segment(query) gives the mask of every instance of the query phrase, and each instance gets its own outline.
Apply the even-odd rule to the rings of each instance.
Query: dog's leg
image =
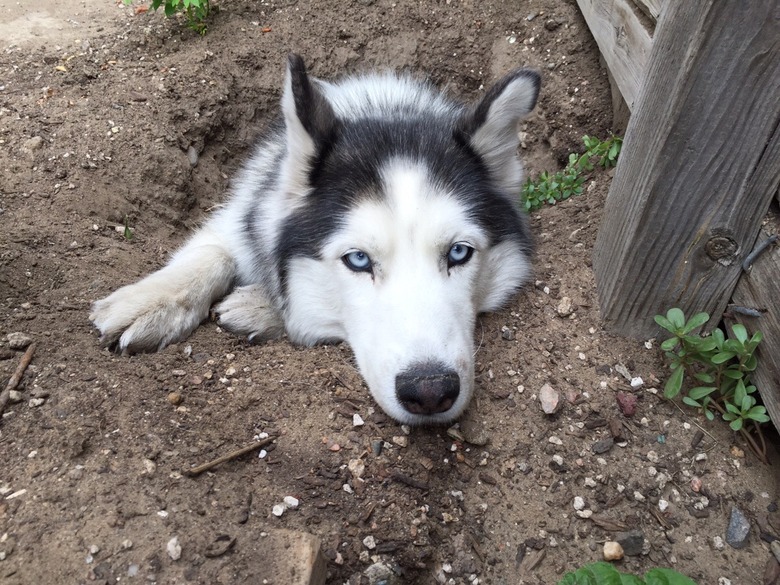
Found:
[[[251,341],[260,341],[281,336],[284,332],[284,324],[279,313],[268,299],[261,285],[249,285],[237,288],[215,307],[219,325],[236,334],[248,336]]]
[[[115,346],[122,352],[156,351],[171,343],[185,339],[207,316],[211,304],[226,294],[236,278],[236,262],[218,233],[207,225],[197,232],[184,247],[177,252],[165,267],[138,282],[119,289],[109,296],[94,303],[90,317],[101,333],[101,341],[104,345]]]

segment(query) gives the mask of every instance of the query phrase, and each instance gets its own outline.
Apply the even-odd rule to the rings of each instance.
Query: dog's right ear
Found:
[[[336,117],[332,107],[325,97],[317,82],[308,76],[303,59],[298,54],[289,54],[284,92],[282,100],[282,109],[285,121],[289,154],[294,157],[301,157],[299,163],[314,155],[323,142],[327,140],[336,126]]]

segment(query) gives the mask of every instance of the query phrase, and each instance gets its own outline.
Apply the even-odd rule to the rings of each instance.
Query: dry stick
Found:
[[[255,442],[218,458],[214,460],[192,468],[184,470],[183,473],[188,476],[193,477],[211,469],[222,463],[232,460],[252,451],[269,444],[278,438],[278,436],[270,436],[265,439]]]
[[[32,343],[27,349],[23,355],[19,364],[7,384],[5,389],[0,394],[0,414],[1,416],[10,398],[10,392],[16,388],[20,382],[25,372],[33,357],[36,350],[36,343]]]

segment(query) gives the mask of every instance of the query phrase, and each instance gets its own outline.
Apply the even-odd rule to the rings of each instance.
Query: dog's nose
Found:
[[[396,376],[396,390],[397,396],[403,407],[412,414],[430,415],[445,412],[451,408],[459,395],[460,385],[459,377],[456,372],[445,367],[424,364],[410,368]]]

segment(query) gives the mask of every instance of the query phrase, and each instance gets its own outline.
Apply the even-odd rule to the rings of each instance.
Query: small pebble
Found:
[[[741,549],[747,545],[750,531],[750,523],[742,511],[735,506],[732,508],[729,523],[726,532],[725,540],[732,548]]]
[[[544,384],[539,391],[539,400],[541,404],[541,407],[544,413],[550,415],[556,412],[560,403],[560,394],[548,384]]]
[[[38,407],[44,404],[45,400],[44,398],[33,398],[28,401],[28,406],[32,408]]]
[[[283,498],[283,503],[286,508],[291,509],[296,509],[299,505],[299,501],[297,498],[288,495]]]
[[[643,379],[640,377],[635,377],[631,379],[630,384],[633,389],[637,389],[641,387],[644,383]]]
[[[170,558],[175,561],[181,559],[182,549],[177,536],[175,536],[168,541],[166,548],[167,552]]]
[[[353,459],[348,462],[348,469],[354,478],[360,478],[364,475],[365,471],[365,462],[361,459]]]
[[[392,442],[396,445],[400,447],[404,448],[408,446],[408,437],[406,436],[393,436],[392,438]]]
[[[616,399],[619,407],[624,416],[629,417],[635,415],[637,403],[637,398],[635,395],[622,392],[617,392]]]
[[[574,311],[572,302],[571,298],[564,296],[560,301],[556,309],[557,314],[562,317],[567,317],[571,315]]]
[[[30,336],[20,332],[15,332],[7,335],[8,344],[10,349],[15,350],[23,350],[27,348],[33,341]]]
[[[272,514],[277,517],[281,517],[284,513],[286,509],[286,507],[282,504],[277,504],[273,506],[272,510]]]
[[[616,542],[610,541],[604,542],[603,553],[603,557],[605,561],[616,561],[622,559],[624,555],[623,550],[620,544]]]
[[[573,500],[573,506],[575,510],[583,510],[585,507],[585,502],[583,498],[579,496],[575,496]]]
[[[370,535],[366,537],[365,537],[362,542],[367,549],[372,550],[376,548],[376,542],[374,537]]]
[[[359,414],[355,413],[354,415],[353,413],[353,426],[357,427],[362,426],[365,424],[363,419],[362,418]]]
[[[182,395],[178,392],[170,392],[168,395],[167,399],[169,403],[175,406],[177,406],[181,403],[183,399]]]

